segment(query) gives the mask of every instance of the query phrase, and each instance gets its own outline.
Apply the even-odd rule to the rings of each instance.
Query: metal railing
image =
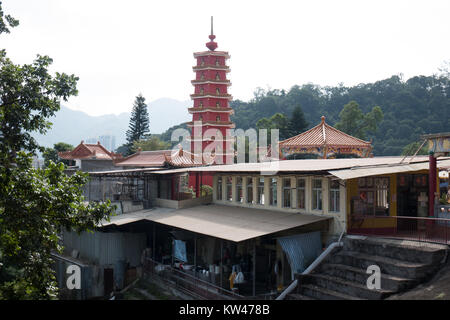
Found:
[[[364,216],[357,228],[352,228],[348,230],[348,234],[386,237],[407,240],[423,242],[431,242],[445,244],[450,244],[450,219],[446,218],[424,217],[398,216],[380,216],[376,217],[370,216]]]
[[[146,258],[143,268],[145,274],[158,279],[171,286],[173,286],[180,291],[197,298],[197,299],[218,300],[235,300],[244,299],[244,296],[223,288],[205,280],[201,279],[194,275],[189,274],[185,271],[174,268],[168,265],[164,265],[150,258]],[[162,269],[158,271],[157,270],[158,265]]]

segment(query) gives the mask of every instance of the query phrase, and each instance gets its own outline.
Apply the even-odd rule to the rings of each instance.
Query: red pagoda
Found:
[[[230,57],[227,51],[215,51],[218,45],[214,42],[215,36],[213,33],[213,21],[211,16],[211,33],[209,37],[210,41],[206,45],[209,51],[195,52],[194,57],[197,63],[193,68],[196,74],[195,80],[191,81],[195,88],[194,94],[190,95],[193,101],[193,107],[188,109],[193,116],[192,122],[187,123],[192,130],[190,141],[191,145],[191,152],[196,156],[195,162],[202,163],[201,155],[208,152],[215,155],[216,164],[224,164],[233,163],[234,158],[233,145],[234,140],[230,133],[230,129],[235,127],[233,122],[230,121],[230,116],[234,112],[229,103],[233,97],[228,92],[228,88],[231,84],[227,78],[227,74],[230,70],[225,61]]]

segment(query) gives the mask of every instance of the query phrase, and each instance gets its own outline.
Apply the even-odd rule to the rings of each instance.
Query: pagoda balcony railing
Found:
[[[192,121],[187,123],[187,126],[194,126],[194,122],[201,122],[201,126],[206,126],[208,125],[213,126],[217,125],[218,126],[230,126],[234,127],[235,125],[233,122],[229,121],[222,121],[204,120],[195,120],[197,121]]]
[[[230,80],[225,80],[207,79],[194,79],[196,80],[191,80],[191,83],[194,84],[209,83],[220,84],[224,84],[231,85],[231,84]]]
[[[194,66],[192,67],[194,71],[210,69],[215,70],[224,70],[228,72],[230,71],[230,68],[228,66],[224,65],[206,64],[202,65],[200,65]]]
[[[222,56],[226,58],[226,59],[230,58],[230,56],[228,52],[222,51],[203,51],[201,52],[196,52],[194,53],[194,57],[196,58],[204,56]]]
[[[233,112],[234,110],[230,107],[214,107],[204,106],[202,107],[194,107],[188,108],[188,112],[200,112],[204,111],[221,112]]]
[[[230,101],[232,98],[233,97],[229,94],[220,94],[208,93],[204,93],[202,94],[190,94],[191,98],[205,98],[209,97],[214,98],[228,98]]]

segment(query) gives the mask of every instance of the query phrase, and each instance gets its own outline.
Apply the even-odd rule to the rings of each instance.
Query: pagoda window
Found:
[[[200,108],[203,108],[203,102],[200,102],[199,105]]]
[[[312,209],[315,210],[322,210],[322,180],[320,179],[313,179],[312,184]]]
[[[199,117],[200,122],[201,121],[203,120],[203,116],[201,114]]]
[[[201,64],[199,65],[204,66],[205,64],[205,59],[203,56],[201,59]]]
[[[297,207],[301,209],[305,209],[306,208],[305,203],[306,203],[305,186],[305,179],[301,178],[300,177],[297,181]]]
[[[215,63],[216,66],[219,66],[220,65],[219,60],[220,59],[216,58]]]
[[[339,184],[338,180],[330,180],[329,199],[329,211],[332,212],[339,212],[340,210],[340,197]]]
[[[216,116],[216,121],[220,122],[219,121],[221,120],[220,116]]]
[[[203,80],[205,79],[205,75],[203,71],[201,74],[201,75],[200,79]]]
[[[218,102],[216,102],[216,107],[219,108],[220,108],[220,103]]]
[[[217,71],[215,78],[215,80],[220,80],[220,76],[218,72]]]
[[[202,86],[200,89],[200,94],[204,94],[204,89]]]
[[[216,88],[216,94],[219,95],[220,93],[220,89],[218,88]]]

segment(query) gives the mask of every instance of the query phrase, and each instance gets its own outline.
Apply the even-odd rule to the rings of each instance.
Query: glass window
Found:
[[[368,215],[385,216],[389,215],[389,184],[390,182],[389,177],[367,177],[358,179],[358,188],[359,200],[362,211],[363,214]]]
[[[228,201],[232,201],[232,177],[227,177],[226,180],[226,193],[227,199]]]
[[[297,179],[297,207],[301,209],[305,209],[306,208],[305,188],[305,179],[301,178],[299,179]]]
[[[242,179],[241,177],[237,177],[236,180],[236,201],[243,203],[243,192],[242,183]]]
[[[247,196],[246,203],[254,203],[253,198],[253,179],[252,177],[248,177],[246,178],[247,186]]]
[[[223,180],[221,176],[219,178],[218,176],[216,190],[217,190],[216,199],[217,200],[222,200],[222,182]]]
[[[320,179],[313,179],[312,184],[312,209],[315,210],[322,210],[322,180]]]
[[[283,207],[288,208],[292,207],[291,206],[292,201],[291,200],[291,179],[289,178],[283,178]]]
[[[262,178],[258,178],[257,195],[257,203],[263,205],[265,204],[264,193],[264,178],[260,177]]]
[[[340,210],[340,192],[339,187],[340,189],[339,181],[337,180],[330,180],[329,202],[329,211],[332,212],[339,212]]]
[[[271,178],[270,183],[270,190],[269,194],[270,198],[270,205],[272,206],[276,206],[277,204],[277,178]]]

